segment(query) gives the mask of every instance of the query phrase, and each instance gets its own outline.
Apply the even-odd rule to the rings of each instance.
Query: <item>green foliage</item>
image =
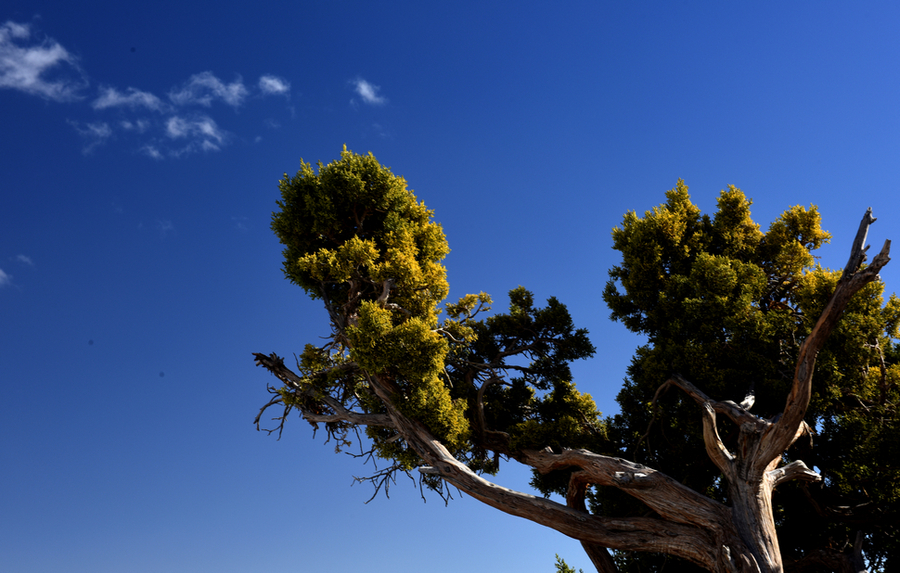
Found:
[[[783,411],[799,346],[824,308],[841,274],[818,266],[814,252],[829,241],[830,235],[821,229],[818,209],[795,206],[786,211],[763,233],[750,217],[750,201],[734,186],[720,193],[716,216],[703,215],[690,201],[687,188],[682,181],[666,194],[667,202],[641,216],[629,211],[613,233],[614,248],[622,253],[622,263],[612,268],[604,293],[612,318],[648,339],[637,351],[618,399],[622,411],[610,426],[610,436],[617,442],[622,455],[651,466],[710,496],[728,502],[718,471],[705,455],[700,415],[695,403],[671,389],[653,403],[655,392],[672,373],[681,373],[713,399],[740,401],[749,392],[755,392],[754,414],[768,418]],[[897,362],[893,360],[900,304],[894,296],[884,303],[882,282],[871,283],[855,296],[817,360],[813,386],[814,394],[805,420],[818,431],[812,448],[801,440],[786,456],[817,466],[825,478],[823,486],[785,486],[776,491],[779,536],[785,557],[797,558],[811,549],[852,545],[857,528],[868,534],[867,554],[876,561],[900,549],[889,524],[897,524],[899,458],[892,454],[897,446]],[[592,500],[594,509],[611,515],[635,510],[633,502],[613,492],[596,491]],[[616,557],[624,570],[659,570],[662,561],[649,557],[620,556]],[[851,507],[881,504],[878,513],[863,509],[845,518],[836,516],[834,507]],[[733,445],[737,433],[724,422],[719,428],[727,445]]]
[[[576,570],[572,567],[568,566],[565,561],[556,554],[556,561],[555,565],[556,569],[556,573],[576,573]],[[583,573],[583,570],[579,569],[577,573]]]
[[[312,297],[326,299],[332,306],[354,305],[367,298],[375,299],[381,294],[383,282],[389,278],[395,281],[398,291],[392,294],[392,301],[416,316],[431,321],[437,320],[436,305],[447,295],[446,269],[439,263],[449,251],[441,226],[431,220],[432,213],[407,189],[405,180],[379,164],[371,154],[364,156],[354,154],[345,148],[340,159],[327,165],[319,163],[317,174],[309,163],[301,162],[301,168],[294,177],[284,176],[279,185],[283,199],[277,203],[281,210],[273,215],[272,227],[284,246],[284,270],[286,277],[306,290]]]
[[[441,321],[439,305],[449,292],[443,260],[449,249],[441,227],[405,183],[370,155],[358,155],[344,149],[339,160],[314,168],[303,161],[296,176],[282,178],[280,210],[273,214],[272,228],[284,245],[284,275],[327,308],[332,330],[324,347],[307,346],[298,358],[298,378],[277,391],[276,402],[301,410],[315,427],[323,419],[329,436],[345,449],[357,428],[348,416],[392,413],[422,425],[474,471],[496,473],[501,456],[515,459],[528,449],[583,448],[648,464],[704,494],[727,503],[729,491],[705,452],[697,404],[674,391],[656,393],[673,372],[682,374],[715,400],[739,400],[753,391],[757,416],[772,417],[783,409],[799,347],[825,305],[840,274],[818,266],[814,252],[829,241],[815,206],[789,208],[763,232],[750,216],[751,201],[733,185],[720,193],[717,212],[710,218],[693,205],[683,180],[666,193],[666,202],[640,216],[630,211],[613,231],[613,245],[622,255],[602,293],[614,319],[648,340],[637,350],[618,398],[622,413],[604,421],[590,395],[577,391],[568,364],[595,353],[586,330],[576,328],[566,307],[552,296],[542,308],[523,286],[510,290],[508,312],[493,312],[489,294],[470,294],[445,306],[447,316]],[[877,571],[896,565],[900,526],[900,344],[900,298],[883,299],[883,284],[871,283],[856,295],[816,360],[813,395],[806,420],[817,432],[813,443],[802,439],[784,456],[818,467],[825,479],[822,485],[785,484],[775,494],[775,512],[783,552],[789,560],[818,549],[850,546],[857,531],[865,533],[865,553]],[[364,427],[372,455],[391,461],[381,480],[423,463],[396,430],[372,424]],[[612,516],[643,515],[647,509],[612,487],[587,491],[591,511]],[[613,554],[620,571],[692,570],[692,566],[661,555],[619,553]],[[565,494],[570,469],[533,476],[532,485],[544,495]],[[727,447],[734,447],[737,432],[720,423],[719,431]],[[425,474],[424,486],[440,489],[441,479]],[[557,572],[575,573],[557,556]]]
[[[345,148],[339,160],[315,169],[303,161],[297,175],[281,180],[280,211],[273,215],[272,228],[284,245],[284,275],[315,299],[323,300],[334,329],[329,343],[320,349],[309,345],[297,361],[303,381],[300,387],[285,387],[279,392],[285,405],[314,413],[335,411],[327,399],[337,400],[344,409],[370,413],[386,413],[386,404],[372,391],[367,377],[377,376],[392,388],[391,406],[399,413],[426,426],[452,453],[478,471],[497,472],[499,455],[513,456],[525,447],[576,447],[605,440],[605,427],[590,396],[575,391],[568,363],[594,353],[584,329],[576,329],[565,306],[552,297],[544,308],[536,307],[532,293],[521,287],[510,292],[510,312],[479,317],[491,310],[492,298],[484,293],[467,295],[446,307],[447,318],[440,321],[438,305],[449,292],[442,260],[449,250],[440,226],[432,220],[432,214],[398,178],[371,156],[356,155]],[[417,454],[390,429],[368,426],[365,430],[376,455],[407,471],[421,464]],[[352,425],[332,422],[327,429],[343,448]]]

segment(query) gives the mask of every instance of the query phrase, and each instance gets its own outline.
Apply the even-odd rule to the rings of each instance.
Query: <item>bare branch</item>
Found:
[[[285,404],[282,416],[274,418],[272,419],[279,422],[278,427],[270,429],[266,428],[261,428],[260,421],[263,414],[267,409],[277,404],[283,404],[283,400],[280,394],[276,394],[268,403],[261,408],[254,421],[257,431],[265,431],[270,435],[276,431],[277,431],[279,441],[282,435],[285,421],[292,407]]]
[[[781,418],[765,431],[760,455],[755,462],[760,469],[767,466],[782,454],[796,438],[798,429],[806,413],[811,395],[811,384],[817,354],[838,322],[851,298],[867,284],[879,278],[877,273],[889,262],[890,240],[886,240],[882,249],[869,266],[860,268],[865,259],[865,242],[869,226],[875,221],[870,208],[863,217],[851,250],[851,255],[833,294],[812,330],[801,345],[795,369],[793,383]]]
[[[870,246],[865,245],[869,226],[877,220],[872,214],[872,208],[869,206],[861,221],[851,249],[850,257],[843,271],[841,282],[851,277],[866,259],[866,252]]]
[[[699,405],[709,404],[715,412],[724,414],[730,418],[735,424],[740,425],[748,423],[761,429],[767,425],[767,422],[747,411],[747,409],[737,404],[730,400],[720,401],[712,400],[699,389],[680,375],[675,373],[666,383],[677,387],[687,394]],[[749,401],[752,394],[748,394],[744,401]]]
[[[777,469],[769,471],[767,474],[768,478],[772,480],[773,488],[783,483],[794,479],[811,482],[817,482],[822,480],[821,475],[809,468],[803,461],[797,460]]]
[[[363,477],[353,477],[354,483],[361,483],[366,482],[370,483],[375,487],[372,495],[365,503],[367,504],[377,497],[379,492],[384,488],[385,496],[389,498],[389,494],[390,486],[396,484],[396,475],[398,471],[405,473],[415,484],[415,480],[408,471],[404,470],[399,464],[395,464],[390,467],[378,471],[371,476]]]
[[[400,415],[393,405],[392,397],[396,390],[390,382],[371,374],[368,378],[373,389],[386,406],[396,428],[427,465],[438,471],[442,479],[482,502],[502,511],[554,529],[574,539],[619,550],[662,552],[681,557],[711,569],[717,558],[715,536],[730,521],[728,509],[662,474],[627,461],[598,455],[582,450],[565,450],[561,455],[545,452],[528,452],[522,461],[542,471],[573,466],[583,467],[593,483],[616,485],[615,472],[652,471],[651,479],[656,481],[655,487],[644,490],[624,490],[641,500],[661,515],[663,519],[645,517],[613,518],[585,514],[550,500],[508,489],[488,481],[459,461],[420,423]]]
[[[585,496],[588,483],[585,473],[581,471],[572,472],[567,490],[566,500],[567,506],[581,512],[588,513],[585,503]],[[587,554],[599,573],[617,573],[618,569],[608,551],[607,548],[601,545],[582,541],[581,544]]]
[[[730,482],[734,479],[734,456],[727,450],[718,433],[716,426],[716,417],[712,404],[708,401],[703,404],[703,434],[706,450],[709,457]]]
[[[601,455],[585,450],[564,450],[558,454],[546,449],[539,451],[530,450],[524,453],[523,461],[542,473],[569,467],[576,467],[583,471],[584,478],[593,484],[616,487],[638,499],[663,518],[677,523],[690,524],[712,529],[720,526],[727,513],[726,507],[695,491],[666,475],[651,468],[625,460]]]
[[[369,426],[394,427],[391,418],[385,414],[376,414],[357,412],[345,408],[340,401],[328,395],[323,395],[313,390],[304,389],[303,379],[285,366],[283,360],[274,353],[268,356],[258,353],[254,353],[257,365],[265,368],[280,380],[299,394],[308,397],[332,410],[332,413],[314,412],[298,407],[303,417],[311,423],[328,423],[345,422],[356,425]],[[355,364],[348,363],[337,366],[331,370],[351,370],[356,368]],[[281,400],[280,395],[262,409],[264,410],[273,403]]]

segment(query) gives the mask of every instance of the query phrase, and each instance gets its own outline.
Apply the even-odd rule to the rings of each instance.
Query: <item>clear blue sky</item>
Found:
[[[894,2],[642,2],[233,2],[229,1],[81,2],[4,0],[0,12],[0,567],[3,572],[303,572],[308,571],[551,572],[554,552],[587,571],[591,566],[576,543],[551,530],[484,508],[472,499],[421,502],[417,488],[404,481],[366,506],[371,489],[350,482],[371,469],[312,438],[309,424],[292,419],[281,441],[256,432],[251,423],[275,379],[253,365],[251,351],[289,356],[328,331],[324,312],[282,278],[280,246],[268,228],[280,178],[305,161],[334,160],[344,144],[390,165],[433,210],[448,236],[451,298],[484,290],[503,303],[507,291],[521,284],[543,299],[556,295],[592,334],[598,356],[576,367],[577,382],[608,414],[615,411],[614,397],[638,340],[609,318],[600,296],[608,268],[616,262],[609,234],[627,209],[648,210],[682,177],[703,210],[712,211],[719,190],[734,183],[754,199],[754,216],[764,226],[790,204],[818,204],[835,241],[821,252],[826,266],[843,266],[858,220],[870,205],[879,219],[870,236],[877,249],[885,237],[900,238],[900,8]],[[882,273],[891,291],[900,289],[900,263]],[[527,476],[508,471],[499,482],[521,488]]]

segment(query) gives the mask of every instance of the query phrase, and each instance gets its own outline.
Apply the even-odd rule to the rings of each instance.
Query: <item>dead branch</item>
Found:
[[[615,518],[585,514],[551,500],[508,489],[493,483],[478,475],[457,459],[420,423],[400,415],[394,406],[392,398],[396,391],[388,381],[369,374],[370,385],[385,405],[396,428],[427,465],[439,472],[440,478],[487,505],[511,515],[521,517],[556,530],[574,539],[619,550],[661,552],[678,556],[711,569],[716,562],[718,552],[713,533],[729,522],[727,508],[648,468],[659,486],[636,493],[626,490],[645,502],[650,499],[654,509],[665,519],[649,517]],[[628,471],[644,467],[625,461],[580,451],[565,450],[562,455],[543,452],[530,452],[521,461],[540,470],[584,465],[591,477],[592,482],[615,486],[615,470]],[[672,497],[673,488],[691,500],[686,502]],[[589,463],[591,457],[603,468],[601,472]],[[691,523],[689,516],[699,517]]]
[[[722,401],[712,400],[698,388],[678,374],[674,374],[665,384],[671,385],[680,389],[695,401],[698,405],[709,404],[714,411],[728,416],[736,425],[749,424],[759,429],[763,429],[767,425],[766,421],[752,414],[744,407],[730,400]],[[751,402],[750,395],[743,400]]]
[[[304,419],[313,424],[317,422],[328,423],[344,422],[355,425],[370,426],[393,427],[391,418],[384,414],[377,414],[357,412],[344,407],[340,401],[328,395],[324,395],[312,389],[305,389],[303,379],[285,366],[283,360],[274,353],[268,356],[258,353],[253,353],[257,365],[263,367],[292,389],[294,393],[308,398],[330,409],[333,413],[315,412],[298,407]],[[357,367],[350,363],[337,366],[332,370],[343,369],[350,370]],[[279,396],[266,405],[263,410],[281,400]]]
[[[833,294],[812,330],[801,345],[795,368],[793,383],[782,416],[767,429],[763,436],[760,455],[755,462],[761,471],[788,448],[796,437],[810,400],[812,378],[817,354],[837,324],[851,298],[867,284],[879,278],[878,273],[890,260],[890,240],[886,240],[882,249],[869,266],[861,268],[868,247],[864,246],[869,226],[876,220],[869,209],[863,217],[851,250],[851,255]]]
[[[714,463],[724,475],[729,482],[735,479],[734,466],[734,456],[727,450],[718,433],[716,425],[716,418],[715,411],[711,403],[707,401],[703,405],[703,436],[707,454]]]
[[[664,474],[651,468],[623,459],[600,455],[586,450],[574,450],[566,449],[558,454],[546,449],[538,451],[532,450],[525,452],[523,461],[541,473],[572,467],[580,468],[586,480],[593,484],[616,487],[638,499],[663,518],[676,523],[696,525],[711,529],[720,528],[727,513],[727,508]]]
[[[585,473],[581,471],[572,472],[567,490],[566,500],[567,506],[580,512],[588,513],[585,503],[585,498],[586,490],[589,484]],[[608,551],[606,547],[598,544],[594,544],[582,541],[581,544],[583,548],[599,573],[618,573],[618,569]]]
[[[783,483],[796,479],[804,481],[813,482],[823,481],[821,475],[808,467],[803,461],[797,460],[777,469],[769,471],[767,475],[772,481],[774,488]]]

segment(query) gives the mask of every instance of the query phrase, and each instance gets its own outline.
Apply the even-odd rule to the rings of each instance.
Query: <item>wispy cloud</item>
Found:
[[[159,233],[161,238],[166,238],[169,233],[173,233],[175,230],[173,223],[169,220],[156,220],[156,228]]]
[[[119,126],[126,131],[131,131],[139,133],[144,133],[152,126],[151,122],[145,119],[138,119],[134,121],[128,120],[123,120],[119,122]]]
[[[11,281],[12,277],[6,273],[1,269],[0,270],[0,287],[5,286],[11,284]]]
[[[244,216],[232,216],[231,219],[235,229],[243,232],[248,230],[249,226],[247,222],[248,218]]]
[[[227,133],[220,129],[214,120],[206,116],[200,116],[189,119],[177,116],[173,116],[166,121],[166,135],[172,139],[188,139],[205,151],[217,150],[227,139]]]
[[[210,71],[195,74],[167,91],[146,91],[134,87],[122,88],[103,83],[89,100],[85,89],[88,85],[87,76],[81,69],[79,59],[53,39],[39,36],[30,24],[8,21],[0,25],[0,88],[12,89],[54,101],[83,100],[101,119],[74,118],[67,121],[84,140],[83,152],[87,154],[112,139],[131,142],[136,152],[157,160],[203,151],[218,151],[236,139],[208,116],[212,111],[196,114],[198,107],[213,108],[218,102],[234,108],[241,107],[252,94],[255,100],[272,95],[290,98],[291,84],[287,79],[273,74],[262,74],[256,83],[245,85],[240,76],[230,82],[223,81]]]
[[[273,75],[264,75],[260,77],[258,84],[260,90],[266,95],[287,95],[290,91],[290,83],[286,80]]]
[[[92,103],[92,107],[96,110],[100,110],[113,107],[144,108],[155,111],[164,111],[167,106],[156,96],[150,93],[138,90],[132,87],[127,88],[127,93],[122,93],[112,87],[103,87],[100,91],[100,96]]]
[[[83,151],[85,154],[89,154],[98,146],[103,144],[113,135],[113,131],[107,122],[86,123],[82,123],[70,120],[69,122],[86,141]]]
[[[210,72],[206,71],[192,76],[181,88],[169,92],[169,99],[177,105],[200,105],[209,107],[214,99],[220,99],[229,105],[236,107],[240,105],[247,95],[248,91],[240,78],[227,85]]]
[[[380,90],[380,86],[376,86],[361,78],[357,78],[350,83],[354,86],[355,92],[361,97],[364,103],[371,105],[382,105],[388,102],[386,98],[377,94]]]
[[[19,254],[16,258],[17,261],[21,262],[30,266],[34,266],[34,264],[33,260],[29,257],[25,255],[21,254]]]
[[[140,152],[144,154],[153,159],[160,160],[164,159],[163,155],[157,147],[153,145],[149,144],[140,148]]]
[[[38,43],[33,42],[30,25],[8,21],[0,26],[0,88],[13,89],[55,101],[67,101],[82,99],[78,92],[87,86],[87,81],[78,64],[78,60],[57,42],[48,38]]]

